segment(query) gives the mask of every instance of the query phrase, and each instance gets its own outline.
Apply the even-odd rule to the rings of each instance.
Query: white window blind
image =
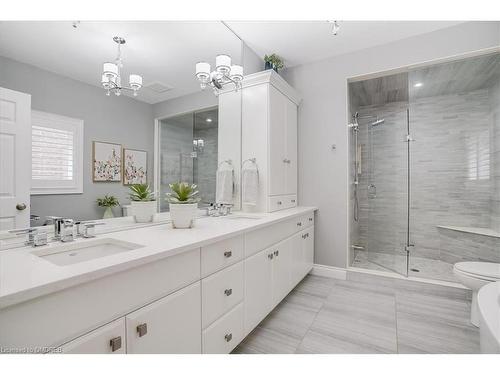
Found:
[[[32,111],[32,194],[61,194],[82,193],[83,171],[83,121],[81,120],[38,111]]]

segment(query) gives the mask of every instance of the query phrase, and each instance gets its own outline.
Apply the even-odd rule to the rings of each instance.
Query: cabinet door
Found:
[[[272,253],[274,257],[272,262],[273,264],[272,277],[273,293],[273,308],[290,292],[292,284],[292,259],[293,237],[292,237],[272,247]]]
[[[182,354],[201,353],[201,293],[200,282],[197,282],[138,310],[126,316],[127,338],[127,353],[165,353]]]
[[[302,238],[303,232],[295,234],[292,238],[291,245],[291,258],[292,286],[294,287],[303,277],[304,263],[303,265],[304,260],[303,251],[303,245],[304,239]]]
[[[297,194],[297,106],[287,98],[285,98],[286,116],[286,155],[287,163],[285,163],[285,194]]]
[[[244,261],[245,265],[245,300],[244,304],[245,310],[245,334],[247,334],[256,327],[259,322],[269,313],[272,308],[272,261],[274,256],[271,256],[271,250],[266,249],[248,258]]]
[[[285,179],[286,181],[285,170],[287,165],[286,146],[286,99],[277,89],[270,85],[269,108],[269,122],[268,126],[269,140],[268,148],[269,154],[269,195],[280,195],[285,194]]]
[[[312,269],[314,259],[314,227],[311,227],[301,233],[302,246],[302,278]]]
[[[54,353],[77,354],[125,354],[125,319],[121,318],[86,334],[65,344],[52,352]]]

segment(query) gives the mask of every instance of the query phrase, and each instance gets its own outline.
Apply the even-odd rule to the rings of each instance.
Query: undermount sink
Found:
[[[107,256],[140,248],[144,246],[119,240],[107,238],[101,238],[103,239],[89,240],[62,245],[44,249],[33,252],[31,253],[58,266],[65,266]]]
[[[230,215],[228,216],[222,216],[222,218],[233,220],[243,219],[248,220],[248,219],[253,220],[257,220],[262,218],[257,216],[243,215]]]

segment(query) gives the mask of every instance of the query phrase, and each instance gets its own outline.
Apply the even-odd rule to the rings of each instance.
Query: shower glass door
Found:
[[[366,154],[363,159],[367,161],[365,180],[361,179],[361,188],[365,188],[365,207],[367,214],[366,243],[367,256],[373,267],[382,271],[390,270],[406,276],[408,272],[408,257],[407,248],[409,241],[409,153],[410,143],[408,139],[409,131],[409,113],[407,103],[399,101],[377,106],[365,111],[359,115],[367,119],[366,125],[360,125],[361,132],[366,132]]]

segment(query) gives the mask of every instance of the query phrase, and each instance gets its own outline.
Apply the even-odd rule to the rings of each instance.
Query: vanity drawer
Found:
[[[296,207],[297,205],[297,196],[295,195],[288,195],[283,197],[284,206],[286,206],[283,208],[289,208]]]
[[[201,248],[201,275],[204,277],[235,263],[242,259],[244,254],[244,236],[241,235],[218,242]]]
[[[244,332],[243,315],[244,311],[242,302],[240,304],[203,331],[203,353],[212,354],[226,354],[231,352],[241,341],[244,337]]]
[[[277,243],[297,232],[301,228],[297,228],[296,219],[294,218],[253,231],[245,234],[245,256],[248,257]]]
[[[296,218],[296,222],[297,228],[298,230],[302,230],[306,228],[308,228],[314,225],[314,212],[311,212],[306,215],[301,216]]]
[[[269,212],[273,212],[281,210],[287,208],[286,205],[285,197],[283,196],[272,196],[268,198],[268,210]]]
[[[208,326],[243,300],[244,280],[244,269],[243,262],[239,262],[202,280],[202,325],[204,328]]]

